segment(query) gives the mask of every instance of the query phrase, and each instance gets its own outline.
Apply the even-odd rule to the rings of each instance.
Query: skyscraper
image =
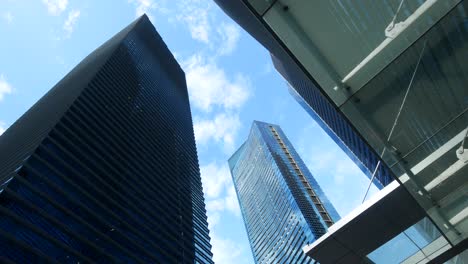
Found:
[[[356,155],[369,172],[376,171],[375,178],[387,189],[379,193],[381,199],[373,205],[384,210],[373,210],[371,206],[363,206],[352,222],[340,224],[341,230],[329,231],[328,238],[306,249],[307,253],[323,263],[352,263],[348,257],[354,256],[359,260],[398,238],[397,234],[407,236],[406,230],[424,220],[419,230],[428,234],[423,236],[431,243],[417,243],[415,239],[407,239],[412,249],[405,253],[398,251],[388,254],[397,257],[393,262],[418,263],[427,262],[442,263],[452,258],[459,259],[468,257],[461,252],[468,247],[468,201],[466,193],[468,186],[468,147],[466,143],[468,135],[468,78],[468,68],[464,58],[468,57],[468,38],[467,21],[468,0],[429,1],[411,0],[353,1],[334,0],[328,1],[287,0],[271,1],[245,0],[215,0],[226,12],[270,51],[276,68],[291,84],[293,94],[309,113],[327,124],[332,132]],[[348,239],[353,234],[360,234],[362,230],[370,230],[368,220],[376,222],[380,218],[382,225],[377,237],[362,239],[360,245]],[[403,222],[387,221],[390,217],[382,217],[384,212],[390,215],[399,215]],[[345,249],[340,260],[336,260],[338,248]],[[398,211],[396,204],[412,205]],[[323,247],[332,247],[324,252]],[[405,212],[415,212],[412,216]]]
[[[378,166],[380,158],[360,135],[344,115],[333,104],[329,102],[327,95],[321,92],[320,87],[301,66],[303,66],[293,57],[277,35],[275,31],[268,27],[262,14],[267,13],[274,4],[281,5],[281,1],[231,0],[214,0],[226,13],[249,33],[269,51],[274,65],[277,70],[289,83],[289,91],[292,96],[336,143],[374,183],[376,187],[380,189],[387,185],[394,180],[388,167],[382,163]],[[294,28],[290,30],[296,32]]]
[[[146,16],[142,16],[88,56],[43,97],[0,137],[0,262],[36,263],[213,263],[205,209],[187,90],[184,73]]]
[[[261,122],[254,121],[248,138],[229,160],[229,164],[254,257],[257,263],[312,263],[312,259],[306,257],[301,248],[307,244],[311,243],[324,234],[329,226],[339,219],[339,215],[329,201],[279,126]]]

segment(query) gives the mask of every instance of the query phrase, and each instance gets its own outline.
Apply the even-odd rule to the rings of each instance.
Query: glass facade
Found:
[[[394,180],[388,167],[383,164],[377,166],[380,160],[379,156],[375,153],[350,124],[320,92],[310,81],[305,81],[289,67],[273,59],[278,70],[290,83],[289,89],[290,93],[296,100],[334,141],[351,159],[372,181],[375,186],[380,189],[386,186]]]
[[[17,165],[15,170],[3,172],[0,194],[0,262],[33,263],[213,263],[206,215],[185,78],[183,72],[145,15],[89,56],[58,84],[0,138],[0,152],[6,152],[6,141],[22,135],[26,122],[29,127],[42,127],[41,121],[48,118],[37,113],[48,111],[60,114],[44,135],[28,143],[32,150],[25,155],[15,153],[21,162],[8,161]],[[82,78],[86,72],[93,72],[89,79]],[[21,154],[25,147],[16,151]]]
[[[270,40],[277,42],[280,47],[276,49],[266,41],[262,43],[284,64],[287,71],[291,64],[296,64],[333,108],[341,113],[358,134],[383,161],[382,165],[388,168],[392,175],[401,182],[423,209],[449,245],[444,250],[452,250],[467,242],[468,234],[468,170],[468,114],[467,64],[468,50],[468,4],[466,0],[438,0],[332,1],[280,0],[276,1],[258,0],[242,0],[243,7],[252,11],[265,31],[273,36]],[[304,102],[312,106],[310,98],[318,91],[308,85],[301,84],[302,79],[298,78],[292,84]],[[220,0],[227,10],[233,6]],[[234,12],[237,21],[245,19]]]
[[[372,149],[366,141],[356,130],[346,118],[320,89],[319,84],[313,80],[295,59],[288,52],[288,47],[283,47],[284,43],[277,36],[275,30],[268,30],[264,18],[276,8],[282,9],[286,15],[289,10],[289,2],[304,4],[300,1],[283,1],[261,0],[238,0],[234,1],[220,0],[215,0],[221,8],[270,51],[274,66],[283,77],[288,81],[290,93],[298,102],[336,143],[372,181],[375,186],[380,189],[386,186],[394,180],[390,170],[387,165],[382,163],[378,166],[380,159],[379,155]],[[315,3],[311,1],[306,1],[307,7],[314,6],[313,15],[317,18]],[[294,35],[295,30],[292,31],[284,25],[285,34]],[[317,5],[338,5],[333,1],[326,1]],[[329,24],[329,20],[325,23],[321,21],[316,24],[317,28]],[[287,42],[286,45],[298,45],[298,43]],[[322,9],[319,13],[324,13]]]
[[[432,260],[451,247],[448,241],[427,217],[425,217],[412,226],[408,228],[379,247],[369,254],[367,258],[371,260],[375,263],[384,264],[400,263],[405,264],[422,263],[426,263]],[[446,264],[461,264],[464,262],[452,261],[447,261]]]
[[[398,178],[408,189],[453,246],[468,238],[468,206],[467,189],[468,158],[466,150],[468,97],[467,81],[468,69],[465,59],[468,55],[467,1],[453,0],[443,1],[429,0],[363,2],[329,1],[322,3],[283,0],[275,2],[263,15],[264,21],[277,35],[319,85],[322,90],[346,117],[379,155]]]
[[[252,126],[248,139],[229,160],[231,172],[254,257],[257,263],[313,263],[313,260],[307,257],[302,250],[303,246],[314,241],[325,233],[330,226],[339,219],[339,215],[330,203],[315,180],[286,137],[279,126],[261,122],[255,121]]]

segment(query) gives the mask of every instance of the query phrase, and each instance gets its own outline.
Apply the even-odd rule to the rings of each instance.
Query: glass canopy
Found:
[[[468,1],[452,0],[394,0],[376,1],[372,0],[352,1],[341,0],[319,1],[295,0],[247,0],[305,70],[317,83],[322,90],[340,109],[361,134],[381,157],[424,209],[451,245],[455,245],[468,237],[468,116]]]
[[[425,218],[404,231],[368,255],[368,258],[375,263],[384,264],[402,263],[407,264],[426,263],[451,247],[449,243],[441,234],[430,221],[428,218]],[[446,264],[454,264],[457,262],[451,262],[451,261]]]

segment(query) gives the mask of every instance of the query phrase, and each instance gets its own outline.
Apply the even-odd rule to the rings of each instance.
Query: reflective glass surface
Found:
[[[420,221],[390,240],[368,255],[368,258],[376,263],[383,264],[402,263],[407,264],[426,263],[452,247],[449,243],[427,217]],[[454,264],[457,262],[449,262],[446,264]]]
[[[89,56],[86,62],[61,81],[63,85],[56,87],[43,98],[46,107],[55,112],[64,112],[18,169],[11,173],[15,176],[1,187],[0,200],[0,263],[83,263],[213,263],[205,209],[186,83],[183,72],[145,15],[139,20]],[[61,89],[64,95],[73,87],[80,91],[68,105],[55,104],[53,100],[63,101],[65,96],[57,97],[56,91]],[[37,108],[27,113],[28,126],[34,127],[48,117],[37,113]],[[89,82],[69,76],[89,71],[95,65],[101,65]],[[103,51],[107,57],[96,56]]]
[[[442,1],[438,0],[335,1],[303,1],[279,0],[263,15],[263,19],[297,60],[335,104],[347,117],[356,129],[381,157],[424,209],[450,243],[456,244],[468,238],[468,149],[466,137],[468,128],[468,62],[468,44],[467,1],[453,0]]]
[[[279,0],[262,16],[266,22],[336,104],[340,105],[372,78],[423,34],[461,0],[446,0],[442,1],[432,0],[425,1],[421,0],[352,1],[336,0],[329,1],[285,0]]]
[[[314,262],[303,253],[302,247],[314,241],[325,233],[328,227],[339,219],[339,215],[330,203],[286,137],[278,126],[255,121],[247,140],[235,154],[230,158],[229,163],[233,179],[254,257],[257,263],[310,263]]]
[[[372,181],[375,186],[380,189],[391,183],[394,179],[390,170],[386,164],[379,163],[380,159],[379,157],[355,130],[349,123],[329,101],[321,95],[317,87],[310,83],[310,81],[305,81],[294,72],[294,70],[287,69],[288,67],[282,68],[288,72],[289,81],[295,86],[290,88],[290,92],[297,101],[335,142],[355,163]]]
[[[464,264],[468,263],[468,249],[465,249],[464,251],[450,259],[448,263],[463,264]]]
[[[425,209],[452,243],[457,243],[468,237],[468,170],[466,153],[464,149],[468,148],[463,142],[466,135],[468,123],[468,65],[465,60],[468,56],[468,45],[467,3],[463,1],[410,47],[367,84],[340,108],[357,127],[359,131],[379,153],[383,154],[383,158],[395,173]]]

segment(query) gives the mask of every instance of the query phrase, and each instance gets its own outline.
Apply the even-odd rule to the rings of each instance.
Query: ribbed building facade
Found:
[[[7,263],[213,263],[190,109],[184,73],[146,16],[142,16],[88,56],[55,86],[0,137],[0,262]]]
[[[321,236],[326,233],[328,227],[338,220],[339,216],[279,126],[262,122],[254,121],[248,138],[229,160],[229,164],[251,247],[256,263],[313,263],[312,259],[308,258],[302,250],[303,246],[314,241]]]

